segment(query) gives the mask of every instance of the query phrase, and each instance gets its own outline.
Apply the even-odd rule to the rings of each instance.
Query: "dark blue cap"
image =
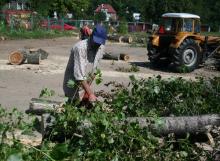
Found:
[[[107,34],[106,30],[103,26],[99,25],[98,25],[94,28],[93,32],[92,36],[93,34],[93,41],[98,44],[103,44],[104,45],[107,38]]]

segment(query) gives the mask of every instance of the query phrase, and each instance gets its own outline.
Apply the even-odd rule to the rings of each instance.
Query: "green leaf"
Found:
[[[114,143],[114,139],[111,137],[112,138],[108,138],[108,142],[109,144],[113,144]]]
[[[52,158],[57,160],[61,160],[65,158],[69,155],[68,149],[68,145],[64,143],[60,144],[57,144],[53,149],[51,153]]]
[[[76,82],[74,80],[70,79],[69,81],[68,79],[67,86],[67,87],[72,88],[74,88],[76,86]]]
[[[94,81],[96,81],[96,85],[98,85],[102,82],[102,78],[98,78]]]
[[[102,133],[101,136],[102,140],[103,139],[105,138],[105,134]]]
[[[160,91],[160,90],[159,86],[155,86],[154,89],[154,91],[157,95]]]
[[[7,161],[23,161],[21,153],[15,153],[17,154],[13,154],[8,157]]]

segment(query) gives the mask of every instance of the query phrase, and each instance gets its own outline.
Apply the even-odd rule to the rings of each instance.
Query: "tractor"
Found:
[[[214,56],[219,52],[220,46],[220,37],[207,36],[201,35],[201,31],[200,27],[201,25],[200,21],[200,17],[197,15],[186,13],[166,13],[162,15],[162,23],[156,31],[151,34],[148,38],[147,43],[148,56],[150,63],[154,66],[167,66],[173,64],[174,69],[179,72],[185,71],[190,72],[194,70],[200,66],[198,65],[204,64],[207,59]]]

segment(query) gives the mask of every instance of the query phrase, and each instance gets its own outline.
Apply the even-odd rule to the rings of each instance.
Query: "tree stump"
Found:
[[[9,58],[9,63],[13,65],[19,65],[25,62],[27,54],[26,56],[26,53],[23,51],[12,51],[14,52],[10,53]]]

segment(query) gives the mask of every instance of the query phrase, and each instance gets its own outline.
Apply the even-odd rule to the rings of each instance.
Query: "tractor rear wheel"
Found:
[[[178,72],[190,72],[197,68],[199,64],[201,59],[201,55],[199,52],[200,50],[198,44],[192,39],[185,39],[178,48],[174,50],[173,57],[174,61],[173,62],[175,67]]]
[[[148,58],[152,66],[152,67],[159,68],[163,67],[167,67],[171,62],[168,58],[169,57],[161,56],[161,51],[156,48],[150,47],[148,47]]]

